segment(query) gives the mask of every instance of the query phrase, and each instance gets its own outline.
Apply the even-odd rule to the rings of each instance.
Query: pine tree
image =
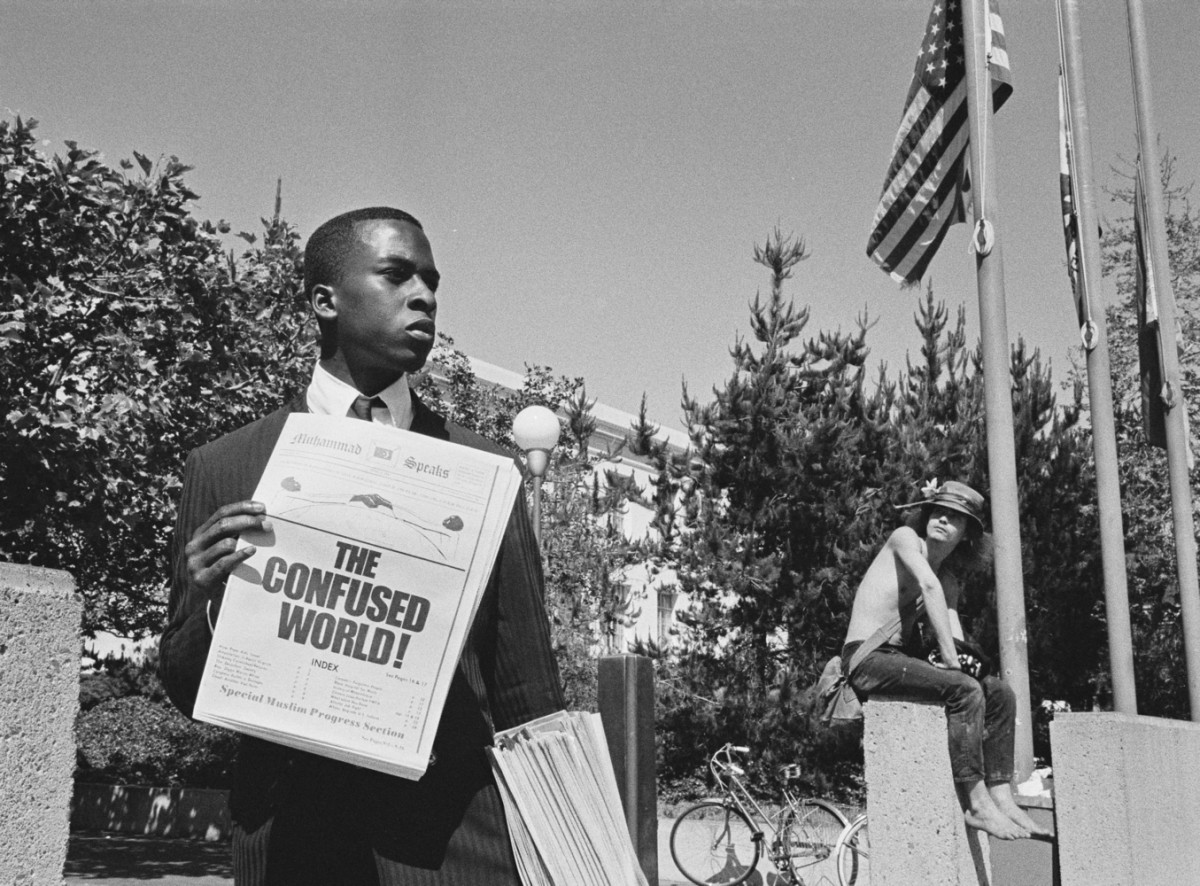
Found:
[[[886,405],[864,389],[867,321],[862,318],[855,333],[822,333],[810,341],[800,340],[809,312],[786,299],[783,288],[807,253],[803,242],[775,231],[754,253],[754,260],[769,271],[771,289],[765,299],[758,295],[749,309],[753,342],[738,340],[731,350],[735,370],[710,404],[702,405],[685,393],[684,406],[694,450],[667,472],[681,498],[673,512],[660,506],[660,519],[679,523],[659,552],[675,570],[692,606],[683,616],[683,649],[667,667],[669,693],[662,719],[683,759],[666,760],[667,771],[686,771],[709,744],[720,739],[762,741],[762,772],[803,752],[814,760],[845,742],[812,735],[789,674],[810,674],[841,642],[854,583],[855,516],[885,457]],[[719,733],[699,745],[691,738],[707,727]],[[812,779],[827,777],[829,767],[814,767]]]
[[[854,590],[883,541],[903,520],[895,506],[920,499],[919,489],[929,480],[959,479],[985,491],[988,485],[980,350],[967,351],[963,310],[953,322],[929,289],[914,316],[921,352],[893,382],[882,366],[874,378],[866,373],[868,318],[860,318],[854,333],[825,332],[801,341],[808,313],[784,298],[783,287],[805,254],[803,243],[775,232],[754,256],[771,273],[770,295],[751,304],[752,343],[739,339],[731,350],[735,370],[708,405],[684,397],[693,449],[685,464],[668,466],[681,496],[673,510],[662,507],[679,525],[660,553],[677,571],[692,605],[684,615],[683,649],[663,666],[665,696],[660,720],[667,778],[703,764],[703,748],[723,739],[755,745],[764,779],[774,764],[802,757],[814,790],[850,792],[859,776],[859,747],[853,737],[813,728],[805,712],[805,692],[829,657],[841,650]],[[1078,406],[1058,408],[1049,369],[1019,341],[1010,356],[1029,602],[1042,616],[1030,622],[1030,642],[1047,664],[1034,675],[1048,679],[1070,657],[1062,682],[1045,681],[1056,697],[1089,698],[1094,694],[1098,624],[1090,608],[1095,598],[1094,499],[1088,480],[1086,438],[1078,427]],[[992,576],[979,575],[964,582],[965,624],[996,654]]]

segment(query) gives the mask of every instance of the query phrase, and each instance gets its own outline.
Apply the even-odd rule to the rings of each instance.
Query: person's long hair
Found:
[[[969,574],[987,572],[990,568],[993,560],[994,546],[991,534],[984,531],[975,519],[967,516],[965,535],[941,566],[963,580]],[[931,502],[911,511],[905,522],[923,539],[926,538],[927,528],[935,503]]]

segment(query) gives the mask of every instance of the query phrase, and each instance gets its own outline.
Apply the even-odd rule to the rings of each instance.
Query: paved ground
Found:
[[[100,833],[72,833],[69,842],[67,863],[64,870],[66,883],[95,886],[146,886],[150,883],[160,886],[228,886],[232,881],[228,843],[209,843],[187,840],[125,836]]]
[[[96,832],[77,832],[70,835],[67,864],[64,871],[66,883],[90,886],[233,886],[228,843],[208,843],[192,840],[129,836]],[[671,820],[661,819],[659,825],[659,886],[690,886],[672,862],[667,845]],[[778,886],[778,879],[764,861],[760,871],[747,880],[748,886]]]
[[[99,833],[73,833],[70,837],[67,863],[64,870],[66,883],[93,886],[222,886],[231,886],[232,882],[228,843],[207,843],[189,840],[137,837]],[[685,886],[683,879],[674,879],[663,869],[660,878],[660,886]]]

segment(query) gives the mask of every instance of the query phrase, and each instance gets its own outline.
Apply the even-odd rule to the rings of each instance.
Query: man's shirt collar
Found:
[[[318,361],[314,368],[313,375],[306,392],[306,402],[310,413],[321,415],[349,416],[355,399],[363,395],[352,386],[345,383],[323,368]],[[411,429],[413,417],[412,396],[406,374],[376,395],[387,405],[387,411],[377,408],[373,410],[373,422],[404,429]]]

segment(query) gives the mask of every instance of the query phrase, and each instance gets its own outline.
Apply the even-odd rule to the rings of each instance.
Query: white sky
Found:
[[[775,225],[805,238],[813,256],[799,268],[790,293],[814,311],[808,332],[852,325],[864,307],[880,321],[867,340],[894,374],[919,345],[911,320],[919,293],[901,291],[865,256],[865,241],[929,9],[929,0],[507,2],[233,2],[229,0],[0,0],[0,107],[37,118],[53,152],[68,138],[102,151],[110,164],[138,150],[152,157],[175,155],[196,168],[188,180],[201,197],[196,214],[254,232],[272,208],[276,177],[283,177],[284,214],[305,236],[326,217],[361,204],[396,204],[423,219],[444,276],[438,325],[474,356],[514,370],[533,362],[586,380],[590,395],[634,413],[645,390],[653,419],[678,426],[680,381],[705,401],[730,372],[729,345],[749,328],[747,304],[768,281],[749,256]],[[1057,41],[1052,0],[1006,0],[1002,6],[1016,91],[996,119],[999,203],[1010,334],[1041,348],[1061,381],[1078,338],[1064,265],[1057,187]],[[1182,182],[1200,176],[1200,121],[1195,47],[1200,44],[1200,4],[1193,0],[1146,0],[1156,120],[1165,145],[1179,154]],[[1135,152],[1124,2],[1080,3],[1097,183],[1115,184],[1109,165]],[[955,228],[930,268],[936,294],[953,306],[966,303],[972,341],[977,333],[977,297],[965,226]]]

